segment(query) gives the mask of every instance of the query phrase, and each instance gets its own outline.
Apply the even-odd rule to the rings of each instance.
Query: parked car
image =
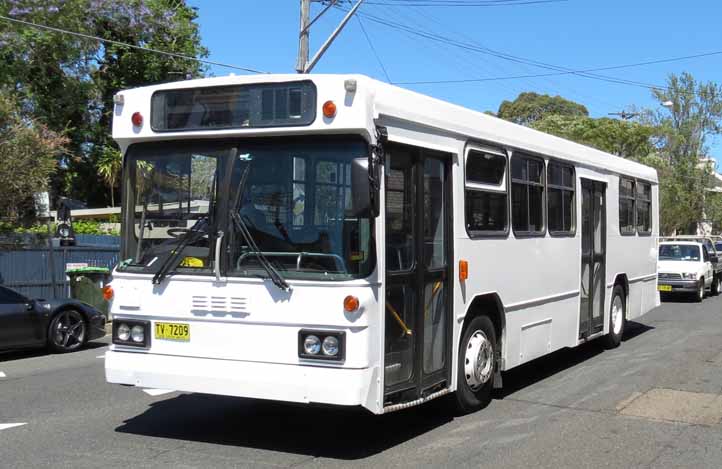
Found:
[[[722,292],[719,287],[722,287],[722,244],[717,236],[697,235],[680,235],[673,237],[667,237],[660,239],[663,241],[688,241],[699,242],[705,246],[710,257],[712,264],[714,278],[712,284],[711,290],[712,294],[716,295]]]
[[[659,243],[658,268],[658,289],[662,294],[683,293],[693,293],[697,302],[702,301],[708,288],[717,294],[722,286],[720,277],[715,275],[714,267],[719,261],[716,254],[710,254],[703,242],[695,241],[665,241]]]
[[[89,341],[103,337],[105,333],[105,315],[92,306],[75,300],[34,300],[8,288],[0,286],[0,349],[11,349],[31,347],[47,347],[52,351],[60,353],[78,350]]]

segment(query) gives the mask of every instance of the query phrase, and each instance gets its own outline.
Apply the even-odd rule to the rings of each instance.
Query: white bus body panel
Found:
[[[126,319],[151,321],[151,332],[156,322],[177,322],[190,325],[190,341],[159,340],[152,336],[149,350],[113,344],[106,356],[106,377],[109,382],[137,386],[301,402],[318,402],[349,405],[362,405],[378,413],[379,387],[377,381],[379,358],[378,305],[378,286],[364,281],[338,282],[330,285],[319,282],[291,282],[291,293],[282,292],[269,282],[256,279],[227,279],[219,283],[209,277],[173,276],[161,286],[151,284],[151,276],[116,273],[112,283],[116,297],[110,309],[116,322]],[[341,363],[305,360],[298,357],[298,334],[301,329],[340,331],[345,333],[345,360]],[[342,307],[346,295],[356,295],[361,305],[357,312],[347,314]]]
[[[578,346],[581,256],[581,222],[577,219],[575,236],[516,238],[512,229],[506,237],[470,239],[465,227],[464,166],[466,146],[475,143],[523,151],[575,165],[577,214],[581,213],[581,177],[606,182],[606,283],[604,333],[608,332],[608,316],[612,289],[617,276],[624,276],[629,284],[627,319],[633,319],[659,305],[656,277],[656,238],[659,229],[657,171],[635,162],[359,75],[261,75],[226,77],[172,83],[124,91],[124,105],[116,105],[112,134],[123,150],[134,142],[182,139],[297,135],[360,134],[375,144],[375,126],[386,126],[390,141],[451,153],[454,221],[453,298],[453,342],[450,390],[456,390],[458,344],[467,312],[477,295],[496,295],[501,300],[505,325],[502,335],[502,369],[509,369],[557,349]],[[383,413],[384,290],[385,244],[377,241],[377,271],[368,282],[291,282],[294,292],[286,299],[275,287],[252,279],[230,279],[219,284],[206,277],[172,276],[160,288],[151,286],[150,276],[115,274],[113,285],[117,295],[112,310],[114,317],[186,322],[191,324],[191,345],[154,341],[149,354],[112,346],[105,363],[108,382],[299,402],[361,405],[375,413]],[[150,123],[150,96],[159,89],[292,81],[312,79],[317,87],[317,119],[307,127],[239,129],[153,133],[148,123],[139,129],[131,125],[130,115],[139,110]],[[619,235],[618,194],[620,174],[652,183],[653,229],[651,236],[623,236]],[[297,355],[297,333],[302,327],[347,331],[347,361],[340,365],[301,362]],[[246,310],[193,313],[194,295],[212,303],[216,295],[224,305],[245,304]],[[364,313],[352,319],[343,316],[342,300],[348,293],[360,297]],[[328,98],[336,102],[339,114],[331,120],[323,117],[321,107]],[[458,260],[469,261],[469,279],[462,283],[458,279]],[[384,214],[376,219],[376,240],[384,240]],[[346,93],[343,82],[348,79],[357,80],[356,92]]]

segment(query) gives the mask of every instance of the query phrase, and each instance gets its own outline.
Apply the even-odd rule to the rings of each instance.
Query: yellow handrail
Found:
[[[387,301],[386,304],[387,309],[390,311],[403,330],[406,335],[412,335],[413,333],[407,326],[401,318],[400,316],[391,304]]]

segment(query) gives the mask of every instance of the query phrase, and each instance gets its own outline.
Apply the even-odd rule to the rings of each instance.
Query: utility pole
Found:
[[[300,0],[300,30],[299,39],[298,56],[296,66],[296,71],[299,73],[304,73],[309,57],[309,26],[310,6],[311,0]]]
[[[301,11],[299,41],[298,56],[295,70],[299,73],[309,73],[342,30],[361,5],[364,0],[357,0],[356,4],[351,8],[334,31],[331,34],[318,51],[309,62],[309,31],[311,26],[327,11],[333,6],[340,2],[340,0],[314,0],[325,2],[325,8],[314,18],[309,21],[310,13],[310,5],[312,0],[301,0]]]

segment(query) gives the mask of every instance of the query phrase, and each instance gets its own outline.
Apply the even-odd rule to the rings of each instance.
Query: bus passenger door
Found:
[[[582,212],[581,216],[582,224],[581,276],[580,295],[580,307],[579,338],[583,339],[603,330],[605,287],[606,231],[606,208],[605,203],[606,183],[582,179]]]
[[[386,198],[386,297],[385,328],[385,384],[386,404],[406,402],[423,397],[448,385],[450,375],[451,307],[451,263],[452,253],[450,169],[451,156],[447,154],[398,144],[389,144],[387,149]]]

